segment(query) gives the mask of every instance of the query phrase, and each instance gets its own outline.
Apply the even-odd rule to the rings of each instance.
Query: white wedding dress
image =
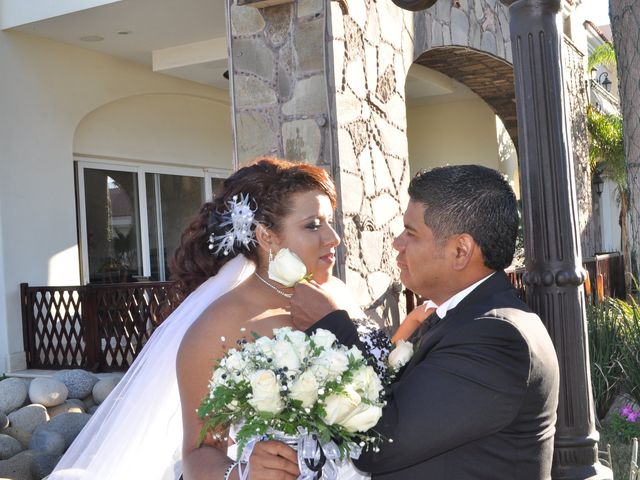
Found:
[[[190,326],[212,302],[232,289],[254,272],[254,265],[240,254],[222,267],[218,274],[210,278],[184,300],[180,305],[156,330],[124,377],[92,417],[63,456],[48,479],[53,480],[79,479],[88,480],[177,480],[181,477],[182,421],[175,365],[178,348],[184,335]],[[341,468],[338,478],[342,480],[365,480],[370,476],[360,473],[350,462]]]

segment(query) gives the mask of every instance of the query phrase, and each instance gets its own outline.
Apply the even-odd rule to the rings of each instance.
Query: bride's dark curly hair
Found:
[[[215,275],[225,263],[236,255],[215,255],[210,252],[207,242],[211,229],[215,230],[216,225],[210,225],[211,219],[220,217],[211,212],[223,213],[227,208],[227,201],[234,196],[249,195],[254,203],[256,221],[277,233],[280,231],[282,219],[291,212],[291,194],[316,190],[328,195],[334,209],[336,204],[336,194],[335,185],[325,170],[316,166],[268,157],[260,157],[247,166],[241,168],[224,181],[222,191],[217,193],[213,201],[202,204],[198,214],[182,234],[180,243],[170,264],[171,276],[178,284],[181,296],[188,295],[211,276]],[[241,252],[251,260],[257,263],[258,257],[258,247],[256,243]]]

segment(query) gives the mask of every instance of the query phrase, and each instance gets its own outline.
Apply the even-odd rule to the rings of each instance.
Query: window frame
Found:
[[[84,174],[84,169],[106,170],[137,173],[138,198],[138,212],[140,227],[140,238],[142,265],[142,275],[148,278],[151,274],[151,257],[150,252],[146,181],[146,173],[185,176],[202,178],[204,183],[204,197],[202,201],[212,198],[212,178],[226,178],[232,173],[232,169],[204,167],[176,166],[141,162],[109,159],[97,157],[84,157],[75,156],[74,161],[74,167],[76,182],[76,203],[78,228],[78,244],[80,255],[80,278],[82,286],[88,284],[90,277],[87,239],[86,196]]]

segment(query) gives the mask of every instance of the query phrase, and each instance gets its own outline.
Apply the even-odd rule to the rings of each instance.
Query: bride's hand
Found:
[[[291,316],[294,326],[301,331],[305,331],[318,321],[328,314],[338,309],[338,307],[332,296],[317,283],[313,280],[308,282],[300,282],[295,285],[293,297],[291,299]]]
[[[272,440],[257,442],[250,457],[250,480],[295,480],[300,474],[297,462],[297,454],[293,449],[283,443]]]

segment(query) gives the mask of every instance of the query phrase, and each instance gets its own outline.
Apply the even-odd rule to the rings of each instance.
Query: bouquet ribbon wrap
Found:
[[[336,443],[332,440],[322,443],[316,434],[310,433],[300,427],[298,436],[286,435],[281,432],[272,432],[268,435],[252,437],[245,446],[239,459],[240,465],[248,463],[253,450],[257,442],[270,438],[287,444],[297,451],[299,469],[301,473],[297,480],[337,480],[340,467],[348,460],[340,458],[340,451]],[[352,442],[349,446],[350,458],[356,458],[360,456],[361,448]],[[247,480],[249,476],[249,469],[249,468],[239,470],[241,480]]]

